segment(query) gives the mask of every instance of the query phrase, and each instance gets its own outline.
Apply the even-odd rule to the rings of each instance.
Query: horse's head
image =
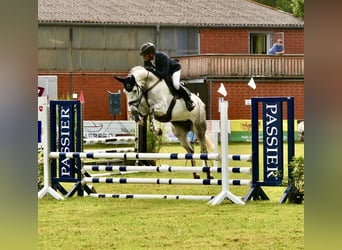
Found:
[[[145,105],[141,105],[147,102],[144,99],[145,84],[148,80],[149,73],[144,67],[138,66],[131,69],[131,70],[126,78],[122,78],[115,76],[113,77],[123,84],[124,90],[126,95],[131,112],[137,122],[141,120],[140,115],[146,115],[147,111],[145,111],[144,106]]]
[[[141,66],[137,66],[133,68],[132,68],[126,78],[122,78],[115,76],[113,77],[123,83],[126,94],[128,91],[128,93],[132,92],[135,86],[144,89],[146,84],[149,80],[150,76],[149,72],[143,67]]]
[[[118,80],[123,84],[125,91],[126,94],[129,100],[129,102],[136,99],[141,98],[141,97],[136,95],[143,95],[144,92],[148,89],[151,82],[154,83],[158,80],[158,77],[141,66],[136,66],[131,69],[127,77],[125,78],[119,78],[121,77],[114,76],[114,78]],[[138,90],[140,89],[141,91]]]
[[[134,115],[136,121],[140,120],[140,118],[138,112],[138,107],[141,100],[140,88],[137,83],[133,74],[125,78],[117,77],[119,76],[114,76],[115,79],[122,83],[124,88],[124,92],[126,95],[128,102],[132,115]]]
[[[128,100],[128,104],[131,110],[131,114],[134,116],[136,121],[141,119],[137,116],[146,116],[149,111],[149,103],[147,99],[148,94],[147,93],[151,90],[152,86],[156,85],[160,80],[156,75],[148,71],[142,66],[137,66],[132,68],[126,78],[122,78],[115,76],[113,77],[122,83],[124,87],[124,91]]]

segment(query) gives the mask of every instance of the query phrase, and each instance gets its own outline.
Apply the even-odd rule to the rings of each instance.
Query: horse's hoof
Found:
[[[200,175],[199,175],[196,173],[194,173],[193,176],[194,179],[200,179]]]
[[[140,121],[140,117],[138,113],[131,114],[134,116],[135,123],[136,122]]]
[[[207,176],[208,179],[213,179],[215,178],[211,175]]]

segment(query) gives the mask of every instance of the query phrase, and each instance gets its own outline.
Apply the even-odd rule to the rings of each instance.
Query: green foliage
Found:
[[[294,157],[292,161],[291,161],[289,165],[292,169],[291,176],[292,176],[291,180],[290,180],[292,184],[291,189],[289,193],[288,199],[289,203],[296,203],[301,204],[303,200],[304,196],[304,157],[300,156],[301,157]]]
[[[275,6],[276,8],[288,13],[292,13],[292,6],[291,6],[293,1],[297,1],[295,0],[277,0],[276,3],[277,5]]]
[[[304,0],[292,0],[292,13],[295,15],[293,16],[304,18]]]
[[[267,5],[274,8],[290,13],[297,17],[304,18],[304,0],[259,0],[255,0],[255,1],[265,5]]]
[[[164,135],[165,133],[165,129],[164,127],[160,125],[160,129],[162,130],[162,135],[157,135],[152,131],[148,128],[150,128],[150,123],[148,120],[147,125],[147,152],[152,153],[159,153],[160,150],[163,143],[165,142],[166,138]]]
[[[289,166],[292,167],[292,179],[293,187],[301,193],[304,193],[304,157],[300,156],[298,157],[294,157],[292,161],[290,162]]]
[[[44,178],[44,174],[43,157],[43,153],[42,151],[38,151],[38,190],[40,190],[43,186],[44,180],[43,176]]]

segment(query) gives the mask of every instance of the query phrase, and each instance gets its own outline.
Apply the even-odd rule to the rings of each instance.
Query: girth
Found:
[[[155,119],[160,122],[167,122],[171,121],[171,115],[173,108],[175,105],[177,98],[176,96],[173,96],[173,99],[172,99],[166,114],[162,116],[155,116]]]

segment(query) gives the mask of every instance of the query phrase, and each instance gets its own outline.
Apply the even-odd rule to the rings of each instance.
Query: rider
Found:
[[[191,111],[195,108],[195,104],[191,98],[191,92],[183,86],[180,82],[181,66],[178,61],[179,60],[171,59],[166,53],[162,52],[156,51],[154,43],[148,42],[142,45],[140,49],[140,55],[143,56],[144,62],[144,66],[147,70],[152,72],[156,75],[161,78],[166,79],[171,76],[174,88],[184,100],[186,104],[187,110]]]

